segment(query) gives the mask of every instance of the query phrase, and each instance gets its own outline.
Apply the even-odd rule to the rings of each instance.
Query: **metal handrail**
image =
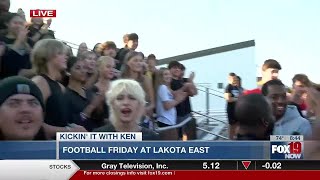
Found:
[[[207,118],[212,119],[216,121],[223,122],[221,123],[227,124],[227,122],[214,118],[204,114],[193,111],[192,110],[193,113],[203,116]]]
[[[191,117],[189,117],[183,120],[183,121],[178,124],[170,126],[158,128],[155,129],[155,131],[159,132],[168,130],[173,129],[180,128],[189,122],[194,118]]]
[[[219,91],[215,89],[211,88],[208,87],[200,84],[196,84],[201,87],[208,88],[208,89],[219,93],[224,94],[224,92]]]
[[[217,97],[224,98],[223,96],[217,95],[209,92],[209,94]],[[197,90],[202,92],[206,92],[207,91],[197,88]]]
[[[205,132],[209,134],[211,134],[219,137],[223,139],[229,140],[229,138],[226,138],[228,137],[223,136],[213,133],[212,132],[202,128],[198,127],[197,128],[197,129]]]

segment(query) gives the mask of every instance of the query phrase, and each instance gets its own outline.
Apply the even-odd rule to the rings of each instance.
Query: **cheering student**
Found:
[[[276,117],[275,128],[273,134],[276,135],[289,135],[298,134],[303,135],[308,138],[312,135],[312,131],[311,126],[309,121],[301,116],[298,111],[296,106],[288,105],[288,102],[285,85],[279,80],[271,80],[264,84],[262,88],[262,93],[272,104],[272,108],[275,119]]]
[[[45,140],[45,136],[42,128],[44,112],[44,104],[42,94],[39,88],[30,80],[26,78],[17,76],[14,76],[4,79],[0,82],[0,140]]]
[[[97,107],[97,111],[96,113],[97,119],[100,119],[105,120],[109,118],[109,111],[108,106],[105,101],[105,97],[104,94],[110,89],[111,83],[112,78],[113,80],[114,75],[113,71],[115,66],[115,63],[113,58],[106,56],[101,56],[98,60],[98,73],[99,75],[98,80],[90,89],[97,94],[103,95],[103,103],[102,103]]]
[[[69,117],[68,119],[70,123],[74,123],[80,125],[84,127],[89,131],[91,131],[95,128],[97,128],[103,125],[103,119],[95,119],[94,114],[95,110],[104,103],[104,97],[101,95],[96,95],[91,91],[84,88],[83,86],[85,83],[87,78],[86,69],[86,62],[75,57],[68,60],[67,67],[67,71],[69,74],[69,81],[65,96],[65,100],[69,109],[69,114],[68,112]]]
[[[138,52],[132,51],[131,51],[126,55],[125,60],[123,66],[121,72],[122,70],[121,78],[137,80],[143,88],[146,94],[146,99],[145,99],[147,103],[145,112],[147,113],[145,114],[148,118],[152,118],[155,106],[155,99],[154,92],[151,80],[146,76],[143,73],[143,54]],[[145,124],[148,124],[150,122],[144,121]]]
[[[120,79],[122,80],[117,80],[113,82],[111,88],[106,94],[107,103],[109,107],[110,111],[110,115],[109,119],[111,124],[107,125],[95,130],[95,132],[142,132],[142,140],[155,140],[159,139],[158,135],[154,132],[146,128],[139,126],[139,123],[144,114],[145,108],[145,93],[143,89],[137,81],[126,79]]]
[[[66,48],[64,44],[56,40],[50,39],[45,39],[37,42],[32,52],[32,61],[35,71],[38,75],[33,78],[33,82],[34,81],[41,91],[43,96],[45,107],[45,112],[44,127],[48,138],[54,138],[57,132],[69,132],[67,131],[76,132],[83,132],[87,131],[81,126],[74,124],[70,127],[68,116],[68,108],[64,99],[65,87],[59,83],[62,77],[62,72],[66,70],[67,67],[66,62]]]
[[[176,93],[176,95],[174,96],[170,87],[171,79],[172,81],[172,76],[168,68],[161,68],[158,72],[156,76],[155,88],[156,90],[156,107],[158,126],[161,127],[166,127],[174,125],[177,123],[177,117],[176,106],[182,102],[187,97],[187,93],[185,92]],[[161,134],[161,139],[164,140],[178,140],[178,133],[176,129],[173,129],[165,131]]]
[[[25,21],[21,17],[21,16],[15,13],[8,13],[5,17],[5,23],[7,27],[7,34],[0,36],[0,42],[6,45],[6,49],[2,54],[1,60],[0,79],[5,78],[11,76],[19,75],[29,77],[33,75],[31,69],[30,56],[30,52],[33,45],[33,41],[27,37],[28,30],[25,26]]]

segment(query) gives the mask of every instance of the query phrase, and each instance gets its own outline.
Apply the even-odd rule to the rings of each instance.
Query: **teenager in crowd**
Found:
[[[100,51],[99,53],[99,49],[101,45],[101,43],[97,43],[97,45],[96,43],[92,51],[96,54],[97,57],[101,56]]]
[[[14,13],[8,13],[5,19],[5,23],[7,27],[7,32],[4,36],[0,36],[0,42],[5,43],[6,45],[6,49],[1,58],[1,68],[0,79],[3,78],[16,75],[20,75],[29,77],[32,74],[30,70],[31,68],[30,57],[30,52],[33,45],[32,40],[27,37],[28,30],[25,26],[25,22],[18,14]]]
[[[107,102],[110,108],[110,116],[109,121],[110,119],[111,124],[105,126],[95,130],[97,132],[142,132],[142,140],[156,140],[160,137],[154,132],[146,128],[139,126],[139,123],[144,114],[145,108],[145,93],[143,89],[137,81],[126,79],[120,79],[122,80],[117,80],[113,82],[111,88],[106,94]]]
[[[113,58],[115,58],[117,54],[117,49],[116,44],[112,41],[106,41],[106,42],[101,44],[99,50],[99,54],[100,52],[102,56],[109,56]]]
[[[45,112],[44,127],[48,137],[53,138],[57,132],[65,132],[70,131],[75,132],[82,131],[86,131],[83,127],[75,124],[69,127],[69,122],[67,113],[69,113],[65,102],[64,95],[65,89],[63,85],[59,83],[62,77],[62,72],[66,70],[66,48],[64,44],[56,40],[49,39],[45,39],[37,42],[32,52],[32,61],[35,71],[38,75],[33,78],[33,82],[34,81],[41,91],[43,96],[45,107]]]
[[[45,136],[42,128],[44,114],[43,113],[45,107],[44,106],[42,94],[39,88],[30,80],[26,78],[17,76],[13,76],[2,80],[0,83],[0,140],[45,140]]]
[[[176,109],[175,107],[183,101],[184,101],[187,96],[187,93],[185,92],[176,93],[176,96],[173,96],[172,91],[170,85],[172,78],[170,71],[166,68],[161,68],[158,72],[156,78],[155,87],[156,93],[156,110],[158,126],[161,127],[165,127],[175,125],[177,122],[177,116]],[[172,130],[167,130],[161,133],[161,139],[164,140],[178,140],[178,134],[177,129],[170,129]]]
[[[98,76],[98,72],[96,67],[97,65],[97,58],[96,54],[92,51],[85,51],[78,56],[78,57],[80,60],[84,60],[86,62],[87,74],[87,81],[85,85],[85,88],[90,88],[97,80]]]
[[[274,127],[274,117],[272,113],[272,109],[270,104],[264,96],[260,94],[248,94],[250,95],[242,96],[238,99],[235,110],[235,117],[238,121],[236,131],[236,140],[270,140],[270,135],[272,135]]]
[[[68,116],[69,114],[69,123],[74,123],[80,125],[84,127],[89,131],[91,131],[96,128],[100,127],[105,124],[103,124],[103,119],[94,119],[94,112],[97,108],[103,104],[104,100],[103,95],[95,94],[91,91],[86,89],[83,87],[85,83],[87,78],[86,70],[86,64],[84,60],[80,60],[75,57],[68,60],[67,65],[67,71],[69,74],[69,81],[65,96],[65,100],[69,109]]]
[[[97,82],[94,85],[91,89],[94,92],[98,94],[103,95],[110,89],[111,85],[111,80],[113,79],[114,75],[113,68],[114,70],[115,64],[114,59],[108,56],[101,56],[98,60],[98,67],[97,65],[98,70],[98,74],[99,74]],[[108,119],[109,117],[109,109],[106,103],[105,99],[100,105],[98,108],[97,116],[101,118],[98,119]],[[104,95],[103,98],[105,97]]]
[[[234,139],[236,126],[237,121],[234,115],[235,111],[235,106],[237,101],[240,94],[240,90],[238,84],[237,85],[238,79],[238,78],[235,73],[230,73],[228,79],[229,83],[225,89],[225,91],[224,96],[227,102],[226,108],[228,117],[229,127],[229,137],[230,139]]]
[[[49,29],[50,26],[52,21],[51,19],[47,20],[47,21],[45,24],[43,18],[32,18],[31,21],[31,25],[29,25],[28,30],[29,30],[28,37],[30,37],[33,41],[35,44],[38,40],[43,39],[45,39],[49,37],[52,39],[54,39],[54,32],[50,30]]]
[[[147,58],[146,64],[147,62],[146,76],[150,78],[154,86],[155,84],[155,79],[156,79],[155,77],[157,73],[157,71],[156,64],[157,66],[156,60],[156,56],[154,54],[150,54]]]
[[[140,52],[131,51],[126,55],[125,59],[121,72],[122,72],[121,77],[122,78],[131,79],[135,80],[140,83],[144,90],[146,94],[146,100],[147,104],[146,109],[146,115],[150,118],[152,118],[155,106],[155,101],[154,90],[150,79],[144,75],[143,74],[143,56]]]
[[[169,71],[170,70],[172,77],[171,85],[170,86],[173,91],[174,95],[183,92],[187,92],[188,96],[185,100],[180,103],[176,106],[177,114],[177,123],[179,123],[186,119],[186,118],[191,117],[192,110],[190,100],[190,96],[193,96],[197,94],[197,90],[193,82],[195,75],[193,72],[190,74],[189,78],[183,78],[184,74],[185,68],[182,64],[177,61],[171,61],[168,66]],[[193,120],[184,127],[179,129],[179,138],[195,139],[196,137],[195,126],[195,120]]]
[[[296,107],[288,104],[285,85],[279,80],[271,80],[263,85],[262,90],[263,95],[269,99],[272,104],[273,115],[274,115],[276,120],[275,124],[274,135],[290,135],[297,134],[304,135],[306,138],[311,136],[312,132],[310,122],[301,116],[298,111]]]
[[[269,59],[265,61],[262,67],[262,77],[261,81],[258,82],[258,88],[252,90],[248,90],[244,91],[244,94],[252,94],[256,93],[261,94],[261,88],[263,85],[265,83],[269,81],[274,79],[278,79],[278,76],[281,69],[282,69],[281,66],[278,61],[277,61],[273,59]]]
[[[138,46],[139,37],[138,36],[136,33],[132,33],[130,34],[125,34],[123,37],[124,47],[120,49],[119,50],[116,57],[115,58],[120,62],[116,65],[116,69],[119,70],[122,66],[125,60],[125,55],[131,51],[135,51]]]
[[[237,76],[236,83],[235,83],[239,90],[239,96],[243,94],[244,90],[245,90],[242,85],[242,80],[240,76]]]
[[[79,46],[77,54],[77,57],[81,56],[84,52],[88,51],[88,48],[86,43],[84,42],[82,42]]]
[[[308,114],[306,102],[306,98],[307,94],[306,89],[311,86],[311,82],[308,77],[304,74],[297,74],[293,77],[292,81],[293,85],[292,86],[292,91],[289,95],[289,100],[291,105],[295,105],[297,108],[302,117],[307,117]]]

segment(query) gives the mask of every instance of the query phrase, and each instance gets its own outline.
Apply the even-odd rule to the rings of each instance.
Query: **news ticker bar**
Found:
[[[75,164],[77,164],[81,170],[320,170],[320,161],[304,160],[298,160],[294,161],[290,160],[274,161],[273,160],[267,161],[262,160],[252,161],[253,160],[248,161],[244,160],[244,161],[229,160],[225,161],[217,160],[126,160],[128,161],[120,160],[105,161],[103,160],[99,161],[95,160],[74,160]]]

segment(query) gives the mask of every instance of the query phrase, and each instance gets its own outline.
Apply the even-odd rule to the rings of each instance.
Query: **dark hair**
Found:
[[[67,63],[67,72],[70,72],[72,67],[75,65],[73,64],[77,64],[75,63],[80,60],[80,59],[74,56],[72,56],[68,58]]]
[[[45,39],[46,36],[47,37],[52,37],[49,39],[55,39],[55,36],[54,31],[50,30],[49,29],[48,33],[41,35],[40,39]],[[49,38],[46,38],[47,39]]]
[[[245,96],[241,96],[238,100],[236,104],[235,111],[235,117],[241,126],[242,125],[250,127],[256,127],[262,125],[263,120],[271,120],[272,116],[272,111],[270,106],[268,102],[264,96],[260,94],[249,94]]]
[[[147,59],[156,59],[156,56],[153,54],[149,54],[151,55],[148,55]]]
[[[235,76],[237,75],[233,72],[231,72],[230,71],[229,76]]]
[[[102,43],[96,43],[93,49],[93,51],[96,51],[97,49],[101,44]]]
[[[269,86],[281,86],[285,87],[285,86],[280,80],[276,79],[275,80],[271,80],[267,82],[263,85],[261,90],[263,95],[266,96],[268,95],[268,90]]]
[[[282,69],[281,66],[278,61],[277,61],[273,59],[269,59],[265,61],[262,67],[263,72],[264,71],[270,68],[281,70]]]
[[[293,85],[296,81],[300,81],[303,85],[308,86],[310,85],[310,81],[307,75],[303,74],[296,74],[292,79]]]
[[[186,67],[182,64],[180,62],[181,66],[180,67],[182,71],[185,71],[186,69]]]
[[[133,40],[134,41],[139,39],[138,35],[135,33],[130,33],[132,34],[128,34],[128,41]]]
[[[180,63],[177,61],[171,61],[168,65],[168,69],[171,69],[175,67],[181,68],[181,63]]]
[[[16,16],[21,18],[21,16],[17,13],[6,13],[6,15],[4,17],[4,23],[6,24],[10,22],[15,16],[16,18]]]

